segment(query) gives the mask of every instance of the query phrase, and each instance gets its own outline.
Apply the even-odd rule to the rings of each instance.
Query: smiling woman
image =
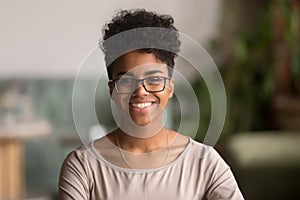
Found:
[[[103,137],[92,142],[90,147],[82,147],[70,153],[63,164],[60,175],[59,190],[61,199],[123,199],[127,200],[142,199],[190,199],[232,199],[236,200],[243,199],[230,168],[213,148],[197,142],[192,139],[177,132],[164,127],[163,114],[174,91],[174,81],[172,77],[174,64],[174,59],[179,51],[180,43],[176,29],[173,25],[173,17],[166,15],[161,15],[143,10],[120,11],[104,29],[104,41],[102,45],[105,55],[109,80],[108,84],[111,98],[115,105],[120,116],[120,122],[117,128]],[[133,30],[129,35],[135,36],[137,28],[145,27],[153,27],[171,30],[167,35],[161,31],[148,33],[144,32],[138,37],[132,37],[128,44],[127,39],[120,40],[112,45],[106,41],[124,31]],[[134,49],[135,44],[161,45],[170,51],[154,48],[144,48]],[[121,48],[124,52],[121,56],[117,56]]]

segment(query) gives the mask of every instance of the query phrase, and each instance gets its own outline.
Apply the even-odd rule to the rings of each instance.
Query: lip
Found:
[[[149,112],[149,111],[151,108],[155,103],[154,101],[148,101],[144,100],[142,101],[138,101],[130,102],[129,105],[130,110],[135,112],[144,113]],[[142,107],[138,107],[138,103],[139,104],[140,104],[139,106],[144,106]]]

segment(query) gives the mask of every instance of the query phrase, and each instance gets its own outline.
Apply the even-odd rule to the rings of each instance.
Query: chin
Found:
[[[150,119],[146,120],[136,119],[132,118],[133,123],[136,123],[134,124],[138,126],[145,127],[151,125],[152,121]]]

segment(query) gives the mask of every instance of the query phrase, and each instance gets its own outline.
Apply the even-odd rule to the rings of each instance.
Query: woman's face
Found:
[[[138,82],[137,88],[126,94],[117,93],[114,83],[109,82],[110,93],[121,115],[122,122],[133,122],[139,126],[146,126],[151,124],[155,120],[162,120],[162,114],[168,103],[169,98],[171,98],[173,94],[173,79],[165,79],[165,86],[162,91],[152,92],[147,91],[143,86],[141,82]],[[149,85],[146,85],[147,90],[151,89],[151,84],[157,80],[155,77],[164,77],[168,78],[168,69],[167,64],[163,63],[156,58],[153,54],[136,51],[134,51],[123,55],[115,62],[112,75],[113,80],[125,80],[125,87],[128,80],[135,82],[136,79],[143,79],[148,78]]]

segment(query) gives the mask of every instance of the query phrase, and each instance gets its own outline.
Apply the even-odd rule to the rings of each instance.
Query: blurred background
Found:
[[[113,15],[116,10],[127,8],[142,8],[172,15],[179,30],[204,46],[217,65],[223,78],[227,94],[227,113],[225,125],[221,137],[215,147],[230,165],[246,199],[254,200],[267,199],[299,199],[300,159],[300,0],[294,0],[192,0],[184,1],[174,0],[162,1],[154,0],[150,2],[145,0],[133,1],[112,0],[104,3],[94,0],[83,1],[75,0],[46,1],[28,0],[0,0],[0,42],[0,199],[57,199],[57,186],[60,167],[66,155],[73,149],[79,147],[81,143],[74,124],[72,112],[72,91],[76,74],[86,58],[97,45],[102,35],[101,28]],[[201,110],[201,118],[196,139],[202,142],[210,120],[210,101],[208,91],[201,77],[195,78],[191,69],[190,73],[184,74],[190,81],[198,97]],[[103,110],[103,105],[109,101],[105,82],[99,82],[99,92],[97,92],[95,108],[104,129],[109,130],[113,125],[110,109]],[[176,115],[169,119],[171,125],[177,122],[194,123],[189,108],[180,110],[181,118]],[[83,106],[85,99],[85,91],[92,87],[94,76],[93,71],[87,73],[78,90],[82,92]],[[92,139],[99,129],[91,119],[85,116],[86,135]],[[172,112],[178,113],[175,99],[171,104]],[[178,66],[188,63],[179,57],[176,62]],[[82,107],[82,115],[89,111]]]

